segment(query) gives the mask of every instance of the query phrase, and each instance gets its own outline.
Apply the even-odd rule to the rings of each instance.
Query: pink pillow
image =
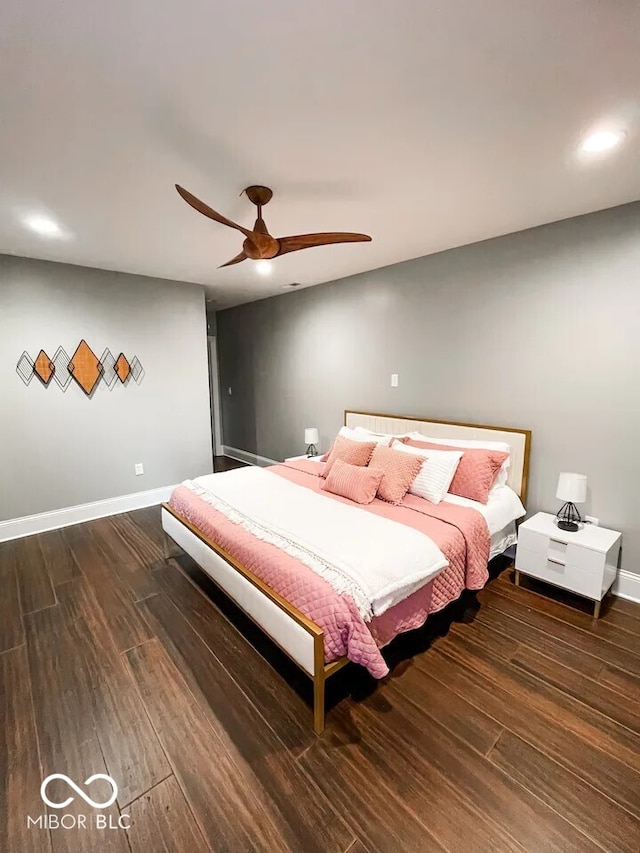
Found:
[[[341,459],[336,459],[329,475],[321,486],[322,489],[344,497],[361,504],[370,504],[375,497],[383,475],[383,471],[377,468],[361,467],[345,462]]]
[[[425,442],[409,439],[407,445],[422,449],[443,450],[465,450],[449,488],[449,493],[480,502],[484,504],[488,502],[489,492],[498,474],[503,463],[510,455],[506,452],[488,449],[470,448],[463,448]]]
[[[362,467],[367,465],[371,457],[372,452],[375,446],[375,442],[358,442],[339,436],[338,435],[330,451],[321,476],[326,478],[329,474],[336,460],[339,459],[352,465]]]
[[[400,438],[396,438],[395,436],[391,436],[387,439],[386,435],[382,434],[370,433],[374,438],[374,444],[384,443],[387,446],[391,446],[394,440],[399,440],[405,442],[408,438],[408,436],[404,436]],[[327,452],[321,456],[319,461],[326,462],[328,459],[333,448],[334,441]],[[339,432],[339,437],[348,438],[345,434],[341,436]],[[362,440],[366,443],[366,439],[358,439]],[[384,442],[380,441],[385,438]],[[342,429],[348,429],[347,427]],[[349,440],[355,440],[354,438]]]
[[[370,467],[380,469],[384,472],[377,493],[378,497],[393,504],[400,504],[420,470],[425,458],[420,456],[413,456],[393,449],[383,445],[377,445],[374,449],[369,463]]]

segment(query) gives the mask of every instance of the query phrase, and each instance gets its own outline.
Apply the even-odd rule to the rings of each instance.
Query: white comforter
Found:
[[[329,582],[337,592],[351,595],[365,621],[383,613],[432,579],[448,565],[447,559],[430,537],[401,523],[377,516],[359,507],[347,505],[290,482],[271,472],[256,467],[200,477],[184,484],[232,521],[262,540],[278,547],[295,557]]]

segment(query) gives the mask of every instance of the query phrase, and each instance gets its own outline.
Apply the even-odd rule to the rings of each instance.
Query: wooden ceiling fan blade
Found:
[[[358,242],[368,242],[372,240],[371,236],[365,234],[349,232],[327,232],[320,233],[283,237],[277,239],[280,247],[277,256],[288,253],[312,247],[341,243]]]
[[[248,258],[248,257],[244,251],[242,251],[236,256],[232,259],[224,264],[221,265],[217,268],[221,268],[237,264],[243,261]]]
[[[217,212],[210,207],[181,186],[176,184],[176,189],[182,198],[197,211],[203,215],[219,223],[233,228],[239,231],[249,238],[254,237],[254,232],[236,223]]]

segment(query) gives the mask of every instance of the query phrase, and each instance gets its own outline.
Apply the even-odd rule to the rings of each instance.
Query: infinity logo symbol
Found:
[[[85,780],[84,784],[87,786],[96,780],[102,779],[110,783],[112,789],[112,793],[109,799],[103,803],[99,803],[94,801],[77,786],[74,781],[64,774],[54,773],[45,778],[41,786],[40,792],[42,800],[49,806],[56,809],[61,809],[67,807],[74,799],[73,795],[61,803],[52,802],[46,795],[46,789],[49,783],[55,779],[60,779],[64,781],[89,805],[94,808],[101,809],[107,808],[115,802],[118,794],[118,788],[116,783],[110,776],[98,773],[91,776]]]

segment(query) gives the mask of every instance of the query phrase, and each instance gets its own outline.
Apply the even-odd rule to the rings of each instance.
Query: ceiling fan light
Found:
[[[581,151],[585,153],[599,153],[607,151],[616,147],[625,140],[626,134],[623,130],[601,130],[590,134],[583,140],[580,146]]]
[[[63,236],[63,231],[56,221],[46,216],[38,215],[32,215],[23,220],[24,225],[41,236],[54,238]]]
[[[257,273],[262,276],[267,276],[271,274],[272,270],[272,265],[271,261],[262,259],[255,262],[255,268]]]

